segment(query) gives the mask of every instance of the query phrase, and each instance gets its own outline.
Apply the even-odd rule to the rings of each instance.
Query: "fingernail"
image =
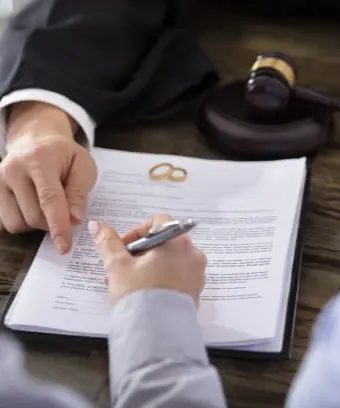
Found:
[[[93,238],[95,238],[97,235],[100,229],[100,223],[96,221],[90,221],[88,225],[88,229]]]
[[[54,243],[57,249],[60,254],[64,254],[67,250],[67,243],[65,239],[62,237],[58,236],[54,239]]]
[[[83,214],[80,208],[78,207],[72,207],[71,210],[71,214],[78,222],[82,222],[83,218]]]

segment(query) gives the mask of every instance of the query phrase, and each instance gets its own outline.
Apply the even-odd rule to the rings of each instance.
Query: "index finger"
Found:
[[[39,173],[32,175],[32,179],[36,189],[39,202],[42,211],[45,217],[51,238],[56,248],[61,255],[67,252],[71,249],[72,241],[72,227],[70,214],[64,188],[59,178],[54,175]]]
[[[123,235],[122,240],[124,243],[126,245],[131,243],[146,236],[149,232],[151,228],[165,223],[171,220],[171,219],[172,218],[167,215],[158,215],[148,220],[144,223],[137,226],[127,233]]]

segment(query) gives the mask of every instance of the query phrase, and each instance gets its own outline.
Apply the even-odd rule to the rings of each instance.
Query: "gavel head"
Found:
[[[262,116],[267,117],[280,115],[286,108],[296,81],[297,73],[293,62],[289,57],[282,53],[276,52],[269,52],[258,55],[249,72],[246,84],[246,101],[251,113],[257,116]]]

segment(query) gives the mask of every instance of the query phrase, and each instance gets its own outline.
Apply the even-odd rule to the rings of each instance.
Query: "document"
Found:
[[[87,229],[88,220],[103,220],[122,234],[157,214],[167,214],[176,219],[191,217],[199,224],[190,234],[195,245],[204,251],[208,259],[205,288],[202,293],[198,316],[206,345],[237,346],[266,343],[276,336],[282,309],[287,278],[287,261],[292,234],[305,175],[305,163],[303,159],[271,162],[245,162],[217,161],[183,157],[112,151],[96,148],[93,152],[99,171],[98,183],[89,198],[86,221],[74,231],[73,249],[70,253],[61,257],[56,252],[47,235],[44,240],[10,311],[6,318],[6,325],[20,330],[83,335],[91,337],[107,337],[109,320],[112,303],[104,280],[105,272]],[[185,168],[188,174],[185,181],[151,180],[148,171],[159,162],[171,163],[175,167]]]

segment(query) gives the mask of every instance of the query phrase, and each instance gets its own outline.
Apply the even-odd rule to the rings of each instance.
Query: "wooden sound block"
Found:
[[[285,112],[279,117],[255,117],[250,111],[245,99],[245,83],[241,81],[236,81],[217,88],[210,93],[203,101],[198,111],[197,126],[207,142],[222,154],[254,160],[289,158],[314,156],[325,144],[332,134],[333,114],[329,110],[292,98]]]

